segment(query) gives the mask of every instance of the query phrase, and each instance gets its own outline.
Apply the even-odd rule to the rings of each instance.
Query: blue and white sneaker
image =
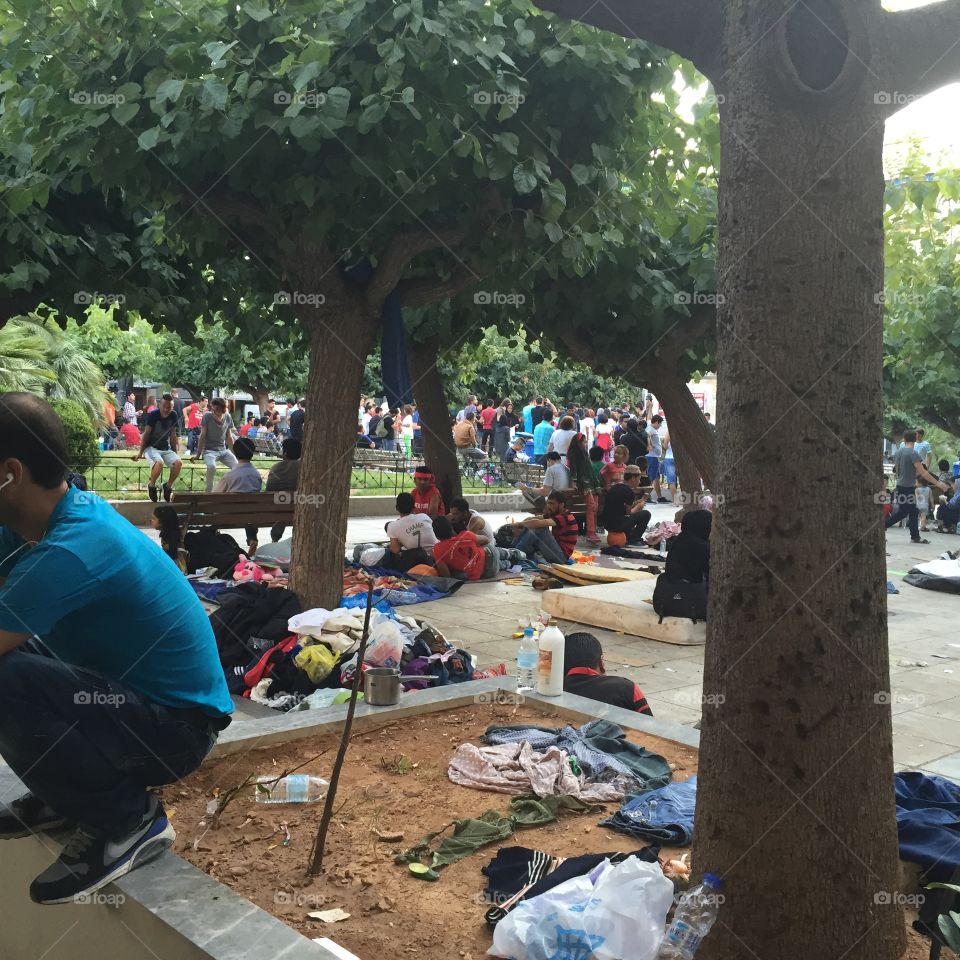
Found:
[[[141,865],[157,857],[171,846],[176,836],[159,801],[151,795],[150,807],[140,824],[125,836],[110,838],[99,837],[82,828],[77,829],[68,841],[57,861],[35,879],[30,887],[31,900],[40,904],[65,903],[84,900],[89,895]]]

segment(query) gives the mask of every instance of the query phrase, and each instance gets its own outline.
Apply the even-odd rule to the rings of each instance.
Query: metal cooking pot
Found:
[[[431,675],[401,675],[397,668],[373,667],[364,671],[364,702],[370,705],[381,706],[396,705],[399,700],[401,689],[401,682],[417,680],[434,680]]]

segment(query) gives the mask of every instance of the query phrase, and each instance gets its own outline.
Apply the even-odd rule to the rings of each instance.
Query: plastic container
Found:
[[[706,873],[701,884],[683,894],[675,910],[673,920],[665,935],[656,960],[692,960],[705,937],[716,920],[719,908],[724,898],[720,892],[724,886],[722,880],[714,874]]]
[[[324,798],[327,792],[328,783],[325,779],[305,774],[291,774],[275,782],[273,778],[266,776],[258,778],[255,795],[256,802],[269,804],[288,803],[297,804],[315,802]]]
[[[551,623],[540,632],[538,647],[537,682],[536,689],[539,694],[546,696],[558,696],[563,693],[565,639],[561,631]]]
[[[517,692],[532,691],[536,686],[538,662],[538,648],[532,627],[526,627],[523,631],[523,636],[518,649],[516,661],[517,669]]]

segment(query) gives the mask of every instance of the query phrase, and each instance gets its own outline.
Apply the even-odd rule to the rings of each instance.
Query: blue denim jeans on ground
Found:
[[[920,535],[918,522],[919,516],[916,504],[916,497],[915,488],[896,486],[892,499],[893,511],[886,521],[887,529],[906,517],[910,535],[912,540],[920,540]]]
[[[169,709],[97,673],[66,664],[33,640],[0,657],[0,755],[29,789],[63,817],[102,835],[116,837],[134,828],[146,811],[147,787],[175,782],[196,769],[214,744],[214,737],[209,731]]]
[[[528,555],[539,553],[547,562],[564,564],[568,561],[566,556],[551,533],[550,528],[542,527],[538,528],[528,528],[523,531],[514,543],[515,548],[521,550]]]

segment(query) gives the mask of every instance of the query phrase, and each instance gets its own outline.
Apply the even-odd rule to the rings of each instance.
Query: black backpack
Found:
[[[210,567],[216,568],[216,577],[229,579],[242,551],[240,546],[232,536],[218,532],[214,527],[206,526],[184,536],[184,547],[189,553],[189,572],[194,573],[199,569]]]
[[[657,580],[652,599],[654,609],[660,618],[659,623],[662,623],[665,617],[689,619],[694,622],[706,620],[707,608],[707,582],[696,583],[687,581],[675,582],[668,581],[665,574],[661,574]]]

